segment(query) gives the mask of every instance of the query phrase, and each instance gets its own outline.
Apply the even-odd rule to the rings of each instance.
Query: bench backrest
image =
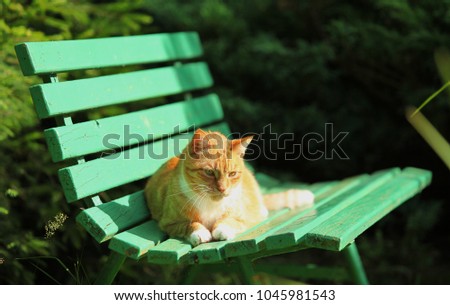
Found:
[[[66,41],[22,43],[16,46],[16,52],[24,75],[40,75],[45,83],[32,86],[30,91],[39,119],[55,117],[58,126],[45,130],[45,135],[53,161],[73,160],[73,165],[63,168],[58,173],[68,203],[83,199],[90,205],[98,205],[102,203],[96,194],[150,176],[169,158],[180,151],[190,138],[185,133],[197,127],[207,126],[227,132],[227,125],[222,122],[223,112],[217,96],[211,93],[204,94],[202,90],[211,86],[213,81],[206,63],[193,60],[202,55],[202,49],[198,34],[190,32]],[[143,101],[157,98],[159,106],[119,115],[78,122],[73,116],[80,117],[79,112],[87,112],[91,109],[119,104]],[[135,71],[64,81],[58,80],[58,73],[79,70],[101,69],[134,65],[141,67],[150,64],[157,67]],[[179,102],[168,102],[174,99]]]

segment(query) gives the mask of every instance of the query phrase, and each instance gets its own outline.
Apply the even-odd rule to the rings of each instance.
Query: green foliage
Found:
[[[0,258],[3,262],[0,266],[0,283],[13,283],[30,284],[38,282],[76,283],[79,279],[75,277],[69,277],[60,263],[52,266],[51,260],[40,258],[18,260],[18,258],[45,256],[59,257],[71,266],[70,261],[75,261],[73,270],[80,270],[80,251],[86,242],[86,233],[75,226],[74,216],[76,211],[67,207],[56,175],[58,167],[51,163],[39,123],[33,108],[28,89],[29,85],[41,82],[37,77],[22,77],[14,51],[14,45],[21,42],[85,38],[137,34],[141,33],[144,26],[151,24],[153,18],[142,10],[142,1],[117,1],[104,3],[81,0],[77,1],[53,1],[49,0],[19,1],[1,0],[0,13],[0,204]],[[89,262],[89,273],[86,277],[94,278],[98,262]],[[62,213],[69,215],[70,220],[62,226],[62,218],[58,218],[59,223],[51,220]],[[99,249],[94,246],[92,251],[97,251],[97,257]],[[50,238],[53,232],[58,238]]]

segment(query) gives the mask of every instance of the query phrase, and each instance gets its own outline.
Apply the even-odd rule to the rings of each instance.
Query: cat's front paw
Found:
[[[212,235],[215,240],[227,240],[231,239],[235,237],[237,233],[237,230],[228,225],[224,224],[220,224],[213,230]]]
[[[188,239],[190,243],[194,246],[196,246],[202,243],[204,243],[208,242],[212,240],[212,236],[209,230],[204,227],[202,227],[192,232]]]

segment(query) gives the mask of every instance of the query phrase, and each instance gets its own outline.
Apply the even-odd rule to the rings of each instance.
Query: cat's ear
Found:
[[[231,145],[232,151],[236,153],[242,158],[244,157],[246,150],[248,146],[252,140],[254,136],[255,135],[251,135],[242,138],[233,140],[231,141]]]
[[[199,128],[194,132],[194,138],[197,137],[198,137],[202,138],[208,134],[209,133]]]
[[[206,132],[201,129],[197,129],[194,134],[191,143],[190,152],[197,154],[201,153],[204,148],[204,138],[208,133]]]

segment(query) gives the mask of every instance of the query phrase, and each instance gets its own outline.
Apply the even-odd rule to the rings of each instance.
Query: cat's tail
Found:
[[[292,189],[279,193],[269,194],[264,195],[264,203],[268,210],[276,210],[287,207],[293,209],[297,208],[306,209],[313,206],[314,202],[314,194],[310,191],[306,190]]]

